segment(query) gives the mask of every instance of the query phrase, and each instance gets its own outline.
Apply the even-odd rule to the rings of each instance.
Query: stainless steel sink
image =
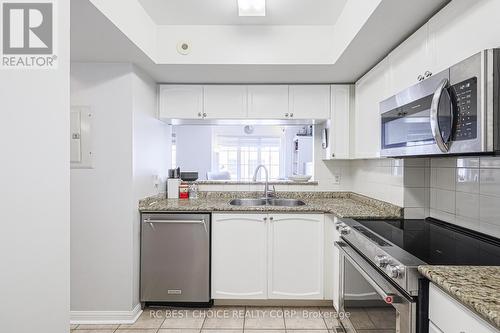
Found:
[[[273,198],[268,200],[268,204],[272,206],[279,206],[292,207],[301,206],[305,205],[305,202],[301,200],[295,199],[287,199]]]
[[[230,201],[230,205],[241,206],[262,206],[267,204],[265,203],[267,203],[265,199],[250,199],[244,198],[246,199],[234,199]]]
[[[229,205],[240,206],[263,206],[267,205],[271,206],[292,207],[301,206],[306,205],[304,201],[296,199],[285,199],[275,198],[263,199],[240,198],[238,199],[234,199],[230,201]]]

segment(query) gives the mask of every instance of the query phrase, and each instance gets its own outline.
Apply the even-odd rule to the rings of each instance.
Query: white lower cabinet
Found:
[[[429,333],[498,333],[498,331],[488,323],[447,294],[431,282],[429,290]]]
[[[267,231],[266,214],[214,214],[212,221],[212,298],[217,299],[267,299]]]
[[[254,214],[250,213],[232,214],[220,213],[212,216],[212,298],[217,299],[323,299],[324,253],[324,214]]]
[[[270,214],[269,228],[268,265],[268,297],[274,299],[323,299],[323,260],[324,250],[323,237],[324,219],[322,214]]]

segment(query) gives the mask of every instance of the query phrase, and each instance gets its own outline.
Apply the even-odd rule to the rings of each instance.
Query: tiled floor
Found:
[[[330,307],[309,307],[305,308],[293,307],[215,307],[208,309],[154,308],[146,309],[140,317],[134,324],[124,325],[72,325],[71,333],[199,333],[317,333],[343,333],[344,331],[340,323],[337,319],[337,315],[334,309]]]

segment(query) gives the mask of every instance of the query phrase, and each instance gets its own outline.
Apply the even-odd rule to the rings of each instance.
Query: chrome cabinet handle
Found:
[[[293,117],[293,113],[290,113],[290,117]]]
[[[200,112],[198,112],[198,117],[202,117],[202,113]]]
[[[432,72],[428,71],[427,70],[424,74],[425,78],[429,78],[428,77],[432,76]]]
[[[264,217],[263,220],[266,221],[267,221],[267,217]]]
[[[435,141],[440,150],[445,153],[449,151],[449,145],[444,140],[441,134],[438,117],[439,105],[443,92],[448,93],[446,89],[448,84],[448,79],[443,79],[439,84],[433,96],[431,104],[430,113],[430,120],[431,130]],[[453,125],[453,112],[451,112],[451,122]]]
[[[418,75],[417,80],[417,81],[421,81],[424,80],[424,76],[422,75]]]
[[[203,113],[203,118],[207,117],[207,113]]]
[[[285,113],[285,117],[289,117],[289,113]]]

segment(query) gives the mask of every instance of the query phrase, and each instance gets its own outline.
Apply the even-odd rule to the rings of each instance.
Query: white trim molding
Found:
[[[70,311],[70,323],[73,324],[131,324],[135,322],[141,314],[143,312],[139,303],[130,311]]]

